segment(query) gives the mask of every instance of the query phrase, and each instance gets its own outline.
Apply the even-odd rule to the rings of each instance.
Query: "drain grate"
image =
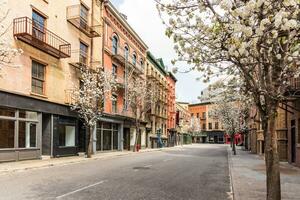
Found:
[[[134,170],[146,170],[150,169],[150,167],[133,167]]]

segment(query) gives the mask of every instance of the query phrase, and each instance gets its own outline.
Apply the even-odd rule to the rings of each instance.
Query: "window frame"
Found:
[[[32,93],[40,95],[44,95],[45,94],[45,90],[46,74],[46,65],[42,63],[35,60],[32,60],[31,69],[31,91]],[[37,69],[36,72],[37,76],[35,78],[33,71],[34,71],[34,63],[36,64],[35,66],[42,67],[43,67],[43,78],[39,77],[38,77],[39,72]],[[40,87],[39,88],[36,84],[34,85],[32,84],[36,81],[40,82],[42,86]],[[43,89],[41,93],[37,92],[37,88]],[[33,89],[35,86],[35,90]]]

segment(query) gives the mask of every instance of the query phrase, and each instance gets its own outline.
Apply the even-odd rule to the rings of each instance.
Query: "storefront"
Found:
[[[41,118],[41,113],[26,110],[22,110],[6,107],[0,107],[0,162],[7,161],[25,160],[30,159],[35,159],[40,158],[41,143],[40,142],[41,136],[40,138],[41,128],[40,124]]]
[[[76,155],[78,154],[78,120],[75,113],[71,111],[70,107],[63,105],[40,100],[40,99],[4,92],[0,92],[0,162],[7,161],[13,161],[33,159],[39,159],[43,155],[53,157]]]

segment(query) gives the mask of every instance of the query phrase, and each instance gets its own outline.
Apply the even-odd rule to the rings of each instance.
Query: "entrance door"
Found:
[[[123,133],[123,144],[124,150],[128,150],[129,152],[130,148],[130,129],[128,128],[124,128]]]
[[[214,143],[218,143],[218,136],[214,136]]]
[[[295,120],[292,120],[291,123],[291,162],[295,162],[296,158],[296,133]]]

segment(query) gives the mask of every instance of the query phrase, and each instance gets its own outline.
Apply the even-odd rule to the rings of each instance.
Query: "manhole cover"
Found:
[[[133,167],[134,170],[146,170],[150,169],[150,167]]]

